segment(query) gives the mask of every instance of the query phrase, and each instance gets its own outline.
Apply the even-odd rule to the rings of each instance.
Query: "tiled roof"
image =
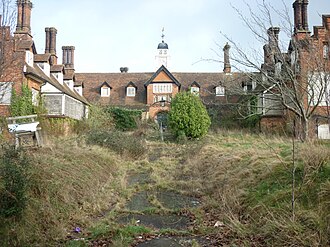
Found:
[[[49,83],[62,92],[86,104],[89,104],[87,100],[85,98],[69,88],[65,83],[63,85],[59,83],[55,77],[51,75],[49,78],[41,69],[40,69],[38,65],[35,64],[34,67],[32,67],[26,64],[26,69],[27,67],[26,74],[27,76],[31,76],[35,77],[41,81],[43,82],[47,82]]]
[[[146,104],[146,85],[151,82],[151,79],[156,73],[76,73],[76,78],[77,82],[84,83],[84,88],[83,95],[91,102],[103,104],[120,105],[133,105],[137,106]],[[228,95],[239,95],[243,93],[242,82],[250,80],[249,76],[243,73],[234,73],[230,74],[220,73],[171,73],[171,76],[175,78],[181,85],[181,91],[188,90],[191,85],[194,81],[198,82],[200,86],[200,94],[204,101],[210,103],[219,100],[219,97],[215,97],[215,87],[221,85],[225,87]],[[107,82],[112,88],[110,97],[100,97],[100,88],[103,82]],[[126,87],[131,81],[137,86],[136,97],[126,97]]]
[[[130,97],[129,101],[132,101],[132,104],[139,106],[145,106],[146,92],[144,85],[145,82],[150,79],[153,73],[75,73],[76,81],[84,84],[83,94],[89,102],[104,104],[123,105],[127,105],[126,88],[127,84],[131,81],[137,86],[136,97]],[[100,97],[100,87],[105,81],[109,83],[113,89],[111,91],[111,97]]]
[[[73,69],[64,69],[64,80],[74,80],[75,77],[75,73]]]
[[[145,86],[147,86],[162,72],[164,72],[179,88],[181,86],[179,81],[174,77],[172,73],[169,72],[167,68],[163,65],[152,75],[152,76],[145,84]]]
[[[35,54],[34,57],[34,61],[37,62],[48,62],[50,58],[51,55],[49,54]]]
[[[62,72],[64,69],[64,65],[52,65],[50,69],[51,72]]]
[[[33,48],[34,43],[33,40],[19,40],[17,43],[17,48],[20,50],[29,50],[32,46]]]

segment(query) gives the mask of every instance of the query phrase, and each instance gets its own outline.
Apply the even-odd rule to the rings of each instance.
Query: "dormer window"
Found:
[[[199,82],[198,84],[195,80],[191,85],[190,90],[191,93],[198,96],[200,92],[200,87]]]
[[[225,96],[225,88],[222,86],[217,86],[216,89],[216,96]]]
[[[101,97],[110,97],[110,88],[106,87],[102,87],[101,90]]]
[[[195,87],[191,87],[190,92],[191,90],[191,93],[198,96],[199,94],[200,89],[201,88],[197,87],[193,86]]]
[[[136,93],[136,88],[131,86],[129,88],[128,86],[126,90],[127,92],[127,96],[130,97],[135,97]]]
[[[249,92],[253,91],[256,87],[256,82],[254,81],[250,81],[248,82],[244,82],[242,83],[242,87],[244,92]]]
[[[100,90],[101,94],[101,97],[110,97],[111,87],[107,82],[104,82],[101,86],[101,92]]]
[[[131,83],[130,81],[126,87],[126,96],[129,97],[134,97],[136,96],[136,92],[137,88],[135,84],[131,81]]]

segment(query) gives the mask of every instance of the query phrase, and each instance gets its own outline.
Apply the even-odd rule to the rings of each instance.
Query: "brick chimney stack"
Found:
[[[294,31],[295,33],[303,31],[304,32],[309,31],[308,22],[308,7],[309,1],[307,0],[297,0],[293,3],[294,15]]]
[[[62,46],[62,62],[66,69],[74,69],[74,53],[75,47],[73,46]]]
[[[56,38],[57,32],[56,28],[52,27],[50,28],[45,28],[46,38],[45,50],[45,54],[50,53],[51,55],[51,65],[56,65],[57,63],[56,46]]]
[[[16,28],[15,35],[21,35],[28,34],[30,38],[32,38],[31,31],[31,13],[33,5],[31,1],[29,0],[18,0],[17,3],[17,23]]]
[[[268,39],[268,43],[263,46],[264,52],[264,61],[263,68],[267,70],[271,70],[273,69],[275,64],[276,58],[281,52],[279,46],[279,38],[280,28],[278,27],[270,27],[267,31]]]
[[[308,23],[308,7],[309,1],[307,0],[303,0],[302,7],[302,23],[304,31],[308,31],[309,30]]]
[[[231,73],[230,55],[230,48],[231,48],[229,44],[227,42],[223,49],[224,53],[224,67],[223,72],[227,73]]]
[[[270,46],[272,47],[270,48],[275,48],[277,49],[279,45],[279,36],[280,28],[278,27],[272,27],[267,30],[267,32]]]

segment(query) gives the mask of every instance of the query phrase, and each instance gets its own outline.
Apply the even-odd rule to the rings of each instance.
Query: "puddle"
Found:
[[[146,184],[151,183],[153,182],[151,178],[150,177],[150,173],[146,172],[142,172],[144,173],[131,173],[128,175],[127,182],[128,186],[142,185]]]
[[[118,223],[124,224],[128,224],[132,222],[133,221],[137,222],[138,220],[138,224],[141,225],[148,227],[159,229],[167,229],[184,230],[188,228],[190,224],[190,222],[189,218],[185,216],[171,215],[160,215],[152,214],[144,215],[134,214],[131,214],[122,216],[118,219]]]
[[[132,211],[142,211],[148,208],[154,207],[153,206],[148,200],[148,193],[145,191],[142,192],[140,192],[132,196],[131,200],[127,203],[126,208]]]
[[[193,197],[186,196],[176,192],[168,191],[160,191],[156,193],[156,196],[158,200],[165,208],[172,209],[181,209],[186,208],[197,207],[200,205],[200,201]]]

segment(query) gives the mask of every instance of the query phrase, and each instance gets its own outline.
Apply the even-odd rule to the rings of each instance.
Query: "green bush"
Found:
[[[35,114],[37,113],[37,107],[33,105],[32,98],[32,91],[25,85],[23,85],[21,94],[19,95],[13,90],[12,94],[10,110],[12,116],[23,116]]]
[[[205,107],[198,96],[194,95],[189,92],[183,92],[176,95],[172,101],[171,105],[171,109],[169,113],[168,118],[169,125],[171,129],[177,136],[182,135],[182,132],[184,132],[185,136],[191,138],[197,138],[205,135],[209,128],[211,123],[210,118]]]
[[[29,166],[29,162],[25,154],[21,151],[17,151],[14,147],[10,146],[11,147],[4,147],[1,153],[0,166],[0,215],[5,217],[18,216],[21,214],[25,207],[27,199],[26,197],[26,193],[28,181],[27,176]]]
[[[104,129],[108,130],[113,129],[113,119],[112,114],[108,112],[107,108],[95,105],[91,105],[89,108],[89,115],[87,119],[85,119],[85,123],[86,123],[88,129],[93,130]]]
[[[87,144],[94,144],[106,147],[111,149],[117,153],[134,159],[139,158],[145,154],[147,150],[144,144],[142,139],[136,136],[127,134],[123,132],[117,131],[107,131],[102,130],[98,131],[90,132],[87,136]]]
[[[123,131],[127,131],[132,130],[137,128],[137,119],[141,118],[142,111],[138,110],[133,110],[121,108],[109,108],[105,111],[110,113],[113,118],[116,130],[117,129]]]

